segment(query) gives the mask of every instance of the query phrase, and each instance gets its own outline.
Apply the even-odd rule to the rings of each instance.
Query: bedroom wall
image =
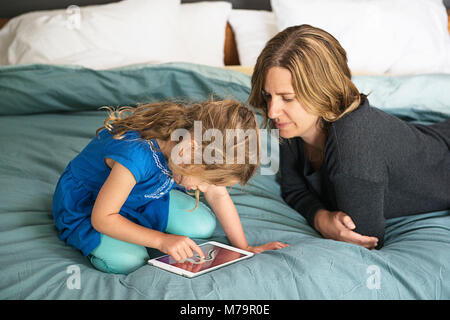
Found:
[[[13,1],[0,1],[0,18],[10,18],[18,15],[24,13],[35,10],[40,10],[59,9],[68,7],[70,5],[74,5],[83,6],[91,4],[101,4],[113,2],[117,2],[119,0],[17,0]],[[234,9],[255,9],[271,11],[270,0],[208,0],[211,1],[228,1],[232,3]],[[181,3],[188,3],[202,1],[200,0],[182,0]],[[450,0],[443,0],[446,7],[450,10]]]
[[[112,3],[120,0],[16,0],[14,1],[0,1],[0,18],[9,18],[28,12],[36,10],[46,10],[66,8],[71,5],[85,6],[86,5]],[[270,0],[208,0],[211,1],[227,1],[232,3],[234,9],[248,9],[271,10],[270,4]],[[183,0],[180,2],[185,3],[198,2],[202,0]]]
[[[0,1],[0,17],[5,18],[9,18],[28,12],[38,10],[46,10],[66,8],[71,5],[75,5],[82,6],[93,4],[102,4],[116,2],[119,0],[16,0],[14,1]]]
[[[11,18],[23,13],[36,10],[62,9],[74,4],[79,6],[83,6],[91,4],[100,4],[112,2],[116,2],[119,0],[15,0],[13,1],[0,1],[0,18]],[[232,3],[234,9],[248,9],[271,10],[270,4],[270,0],[208,0],[211,1],[228,1]],[[446,7],[450,10],[450,0],[443,0]],[[181,3],[197,2],[201,0],[182,0]]]
[[[245,9],[260,10],[264,10],[271,11],[271,9],[270,0],[207,0],[210,1],[227,1],[232,3],[233,9]],[[202,1],[200,0],[183,0],[180,2],[184,3],[188,3]]]

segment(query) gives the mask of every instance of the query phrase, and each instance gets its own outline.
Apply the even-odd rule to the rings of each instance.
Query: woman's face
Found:
[[[281,67],[273,67],[268,70],[264,83],[263,94],[266,101],[268,109],[268,117],[273,120],[276,126],[279,130],[280,136],[284,138],[301,137],[305,139],[309,138],[313,139],[318,129],[317,124],[318,120],[318,116],[308,113],[297,99],[292,84],[292,77],[289,70]]]

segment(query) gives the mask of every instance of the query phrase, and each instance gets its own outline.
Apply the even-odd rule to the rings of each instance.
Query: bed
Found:
[[[325,239],[310,227],[301,215],[283,202],[277,177],[278,147],[270,144],[270,133],[263,132],[262,141],[268,143],[268,157],[257,174],[243,190],[238,186],[233,186],[230,193],[240,215],[248,242],[254,245],[276,240],[288,243],[290,247],[258,254],[254,257],[193,279],[188,279],[147,265],[128,275],[106,274],[96,270],[80,252],[59,240],[52,218],[52,196],[57,180],[67,164],[90,140],[103,122],[106,113],[98,108],[105,105],[120,106],[168,99],[205,100],[213,93],[218,98],[233,98],[246,103],[250,90],[250,74],[226,68],[195,63],[166,62],[162,63],[143,63],[104,69],[96,69],[73,65],[35,63],[0,66],[0,218],[0,299],[25,299],[198,300],[234,300],[363,299],[450,299],[450,211],[430,212],[388,220],[384,247],[380,250],[369,250],[352,244]],[[450,118],[450,73],[423,73],[396,75],[376,75],[368,73],[354,75],[354,82],[362,92],[370,92],[370,100],[373,105],[408,121],[430,124]],[[211,240],[228,243],[221,226],[217,225]],[[159,252],[149,248],[150,257],[159,256]],[[199,244],[205,240],[195,239]]]

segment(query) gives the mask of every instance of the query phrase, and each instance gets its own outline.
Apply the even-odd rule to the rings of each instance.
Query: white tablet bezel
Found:
[[[254,253],[250,252],[240,249],[221,243],[214,241],[209,241],[199,245],[200,247],[208,244],[213,245],[227,249],[239,253],[244,254],[244,256],[239,258],[207,269],[199,272],[194,273],[171,265],[158,261],[161,257],[167,256],[169,255],[160,256],[156,258],[148,260],[149,264],[160,268],[165,270],[171,272],[181,275],[188,278],[192,278],[223,267],[228,265],[254,256]]]

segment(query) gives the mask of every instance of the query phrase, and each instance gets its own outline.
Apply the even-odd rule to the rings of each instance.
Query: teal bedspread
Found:
[[[371,251],[352,244],[324,239],[309,226],[303,217],[283,202],[276,175],[256,175],[242,191],[240,186],[233,187],[231,194],[239,212],[248,242],[255,246],[275,239],[291,245],[281,250],[261,253],[252,258],[193,279],[187,279],[147,265],[126,276],[98,272],[81,253],[59,240],[52,218],[52,196],[56,182],[67,164],[91,139],[104,120],[105,112],[97,109],[103,105],[119,106],[167,99],[189,101],[208,99],[213,94],[218,98],[233,98],[246,102],[250,88],[250,77],[234,71],[189,64],[166,64],[97,71],[75,67],[33,65],[2,67],[0,71],[0,299],[450,299],[450,211],[435,212],[388,220],[384,248]],[[406,120],[433,123],[450,117],[450,75],[418,75],[407,77],[360,76],[353,79],[361,91],[370,94],[369,99],[372,104]],[[278,148],[272,148],[270,156],[271,162],[266,167],[277,168]],[[228,243],[219,224],[211,239]]]

